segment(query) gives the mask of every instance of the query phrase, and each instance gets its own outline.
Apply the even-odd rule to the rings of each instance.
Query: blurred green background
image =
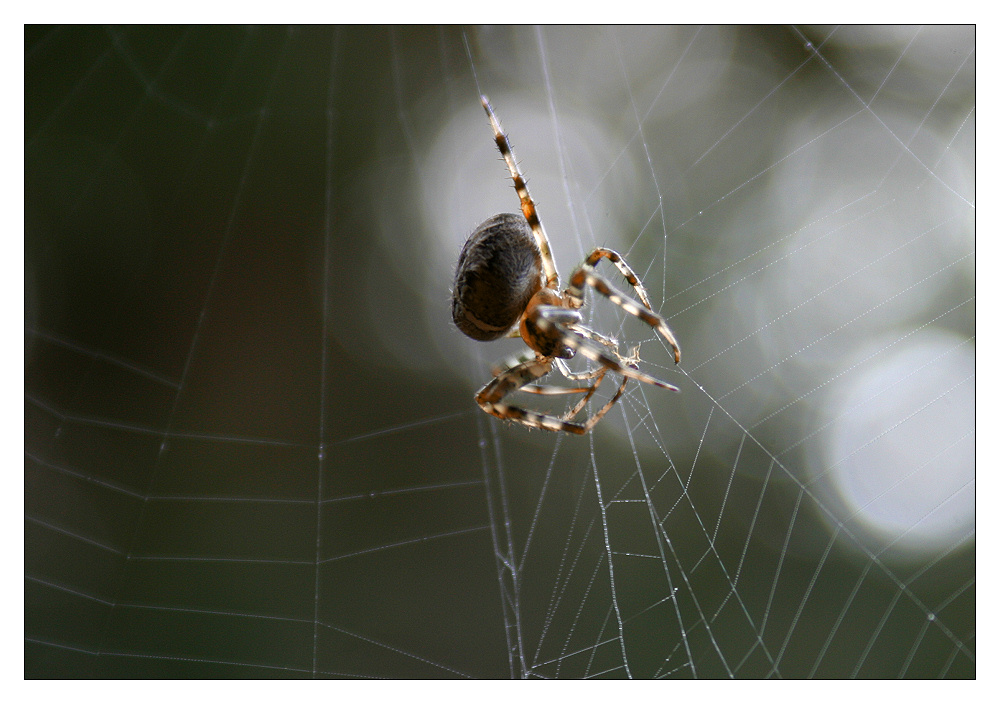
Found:
[[[25,677],[41,677],[975,677],[974,272],[975,35],[972,27],[125,27],[25,27]],[[597,244],[623,252],[685,350],[679,369],[656,336],[600,300],[588,305],[588,325],[641,349],[644,369],[681,387],[679,395],[635,384],[589,437],[564,437],[502,424],[480,412],[471,398],[517,341],[481,344],[463,338],[450,322],[449,288],[460,245],[480,221],[518,206],[478,100],[488,93],[529,180],[563,277]]]

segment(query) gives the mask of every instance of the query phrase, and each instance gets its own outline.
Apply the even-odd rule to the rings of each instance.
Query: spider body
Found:
[[[676,363],[680,362],[680,349],[664,319],[652,311],[647,292],[635,274],[619,254],[607,248],[595,248],[571,276],[568,288],[560,293],[559,278],[546,235],[506,137],[485,95],[482,103],[520,199],[522,214],[499,214],[485,221],[470,235],[460,255],[452,292],[452,311],[454,323],[466,336],[483,341],[518,335],[535,352],[495,371],[495,377],[476,394],[476,401],[486,413],[534,428],[582,434],[588,432],[621,397],[629,378],[677,392],[678,388],[638,371],[638,347],[622,356],[615,341],[583,326],[580,310],[584,302],[584,286],[588,286],[656,330],[672,346]],[[501,403],[506,396],[519,390],[537,394],[584,394],[578,403],[561,416],[549,415]],[[599,387],[608,370],[622,375],[622,381],[612,399],[582,423],[573,421]],[[607,259],[617,267],[639,297],[638,302],[618,291],[594,270],[600,259]],[[592,382],[588,385],[569,387],[538,385],[532,383],[549,373],[554,365],[567,380]],[[574,357],[578,353],[600,366],[584,372],[571,372],[563,360]]]
[[[541,255],[525,217],[518,214],[499,214],[482,223],[470,236],[460,254],[453,290],[452,310],[454,322],[463,333],[476,340],[487,341],[504,337],[518,321],[532,297],[542,286]]]

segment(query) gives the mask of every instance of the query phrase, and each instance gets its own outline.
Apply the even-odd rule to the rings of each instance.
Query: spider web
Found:
[[[971,27],[611,28],[263,28],[197,27],[28,27],[25,31],[25,677],[303,677],[966,678],[975,676],[975,328],[975,34]],[[681,387],[680,395],[634,383],[593,433],[580,439],[503,424],[481,413],[470,397],[518,342],[472,343],[450,325],[448,287],[461,243],[479,222],[518,203],[477,100],[488,93],[529,182],[564,280],[593,246],[612,246],[625,256],[676,333],[685,357],[678,368],[652,331],[603,300],[587,299],[587,324],[641,350],[643,369]],[[613,266],[600,271],[625,288]]]

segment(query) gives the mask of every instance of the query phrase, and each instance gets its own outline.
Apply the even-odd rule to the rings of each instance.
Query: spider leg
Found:
[[[593,427],[610,409],[620,399],[630,376],[623,375],[622,380],[614,396],[596,412],[592,414],[584,424],[587,430]],[[608,370],[608,367],[601,367],[597,372],[598,377],[588,397],[581,400],[576,407],[564,416],[564,420],[571,418],[581,410],[589,398],[600,384]],[[637,370],[639,358],[639,346],[631,348],[628,358],[622,358],[615,353],[627,367]]]
[[[520,387],[521,391],[543,395],[561,395],[577,393],[586,393],[590,387],[570,387],[550,385],[529,384]],[[491,367],[491,373],[495,378],[517,366],[537,359],[537,354],[531,351],[527,351],[508,357]],[[593,378],[600,370],[593,372],[572,373],[561,359],[555,358],[554,361],[562,374],[569,380],[583,380]]]
[[[624,392],[624,389],[629,377],[623,375],[621,383],[614,396],[597,411],[592,414],[583,424],[583,433],[585,433],[595,426],[618,400]],[[576,406],[565,414],[562,419],[565,421],[573,418],[582,410],[602,381],[608,369],[601,369],[597,380],[591,388],[590,393],[584,398],[580,400]]]
[[[584,386],[580,387],[567,387],[548,385],[529,384],[519,390],[529,393],[533,393],[539,395],[567,395],[577,393],[588,393],[591,387]]]
[[[554,361],[561,374],[567,379],[573,381],[590,380],[600,375],[605,371],[604,367],[600,367],[578,372],[571,371],[563,359],[556,358]]]
[[[647,309],[652,310],[648,294],[645,288],[634,272],[624,259],[616,251],[602,247],[597,247],[590,254],[580,267],[594,270],[600,259],[606,258],[613,263],[636,292],[641,302]],[[567,290],[567,294],[582,305],[583,294],[582,289],[582,279],[574,286],[575,276]]]
[[[521,209],[524,216],[530,226],[541,254],[543,270],[546,278],[546,287],[555,290],[559,289],[559,278],[546,234],[539,218],[533,201],[528,192],[525,180],[519,171],[509,140],[503,131],[487,97],[482,95],[481,100],[493,130],[496,144],[506,163],[521,203]]]
[[[537,360],[538,355],[534,352],[529,350],[525,350],[517,354],[511,355],[496,363],[491,367],[490,372],[495,378],[502,373],[519,365],[532,361]]]
[[[628,381],[629,376],[623,375],[622,380],[614,396],[597,411],[591,415],[584,424],[585,432],[593,427],[610,409],[620,398]],[[577,405],[562,417],[563,421],[572,419],[580,412],[601,383],[608,369],[606,366],[585,374],[596,376],[597,380],[586,397],[580,400]],[[630,351],[629,357],[625,358],[618,357],[623,363],[637,370],[638,356],[638,345]],[[565,364],[562,360],[556,359],[557,363]]]
[[[543,376],[551,370],[552,359],[541,357],[518,365],[502,372],[479,391],[475,400],[485,412],[503,420],[512,420],[527,426],[552,431],[562,431],[582,435],[589,431],[607,412],[622,395],[628,377],[624,377],[614,397],[583,423],[570,422],[585,406],[599,386],[607,370],[603,368],[596,373],[597,380],[592,386],[563,391],[550,391],[556,387],[537,386],[536,389],[548,389],[544,393],[567,393],[584,392],[585,396],[571,409],[559,417],[504,404],[499,402],[507,395],[518,390],[528,391],[530,382]]]
[[[585,283],[630,314],[638,318],[655,329],[673,348],[675,363],[680,363],[681,352],[675,337],[663,318],[614,288],[609,282],[594,271],[593,267],[584,262],[573,274],[566,292],[567,297],[574,299],[582,300],[583,293],[582,288]]]
[[[494,415],[498,415],[494,410],[495,404],[504,397],[543,376],[551,371],[551,360],[543,357],[537,357],[533,360],[524,362],[499,373],[496,377],[486,384],[476,395],[476,401],[484,410]]]
[[[597,343],[580,333],[569,328],[557,321],[547,317],[547,306],[538,306],[535,322],[539,329],[559,335],[563,343],[568,347],[597,363],[621,374],[639,381],[670,390],[679,391],[678,387],[645,374],[637,370],[631,362],[623,359],[615,352],[613,357],[608,355],[606,351]]]
[[[476,401],[485,412],[503,420],[512,420],[527,426],[553,431],[566,431],[578,434],[586,433],[586,428],[581,424],[568,422],[556,417],[499,403],[505,396],[523,387],[530,382],[543,376],[551,370],[552,363],[550,358],[539,357],[532,361],[524,362],[501,373],[482,388],[476,395]]]
[[[617,350],[618,342],[614,337],[605,336],[579,324],[572,325],[573,330],[612,349]]]
[[[578,372],[572,372],[564,360],[556,357],[554,361],[562,376],[570,380],[585,380],[594,378],[604,373],[607,369],[602,366],[596,368]],[[634,360],[624,360],[617,352],[618,343],[614,338],[608,337],[580,325],[573,324],[570,329],[608,347],[619,360],[627,363]],[[566,322],[556,318],[554,322]]]

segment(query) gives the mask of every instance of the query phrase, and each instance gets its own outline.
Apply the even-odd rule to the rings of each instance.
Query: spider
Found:
[[[453,322],[466,335],[481,342],[506,337],[521,337],[535,354],[527,353],[493,370],[495,377],[476,394],[476,402],[486,412],[498,418],[517,422],[531,428],[585,435],[621,397],[629,378],[677,392],[679,388],[638,371],[638,346],[623,357],[615,340],[582,326],[583,286],[587,285],[656,330],[673,347],[675,363],[680,362],[680,348],[664,319],[652,311],[648,295],[635,273],[617,252],[603,247],[595,248],[573,273],[564,292],[559,293],[559,280],[550,245],[509,143],[486,96],[481,96],[498,148],[508,168],[520,200],[521,214],[499,213],[478,226],[465,243],[458,260],[452,294]],[[518,390],[539,394],[583,394],[580,401],[559,417],[501,403],[506,396]],[[623,376],[615,395],[584,422],[573,421],[599,387],[608,370]],[[639,303],[620,292],[594,270],[601,259],[608,259],[624,276],[639,298]],[[590,381],[589,385],[566,387],[532,384],[551,371],[554,364],[568,381]],[[572,373],[564,361],[578,353],[599,365],[596,369]]]

